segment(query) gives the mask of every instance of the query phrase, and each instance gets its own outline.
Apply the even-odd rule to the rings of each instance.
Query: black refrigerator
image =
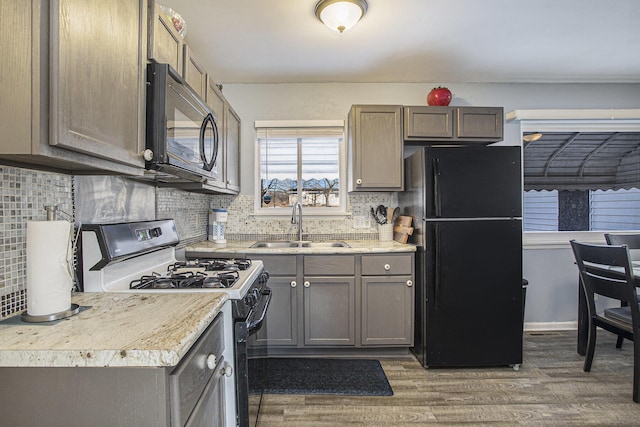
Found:
[[[405,191],[398,195],[402,214],[413,217],[414,232],[409,242],[416,244],[416,314],[413,352],[424,367],[462,367],[510,365],[518,368],[522,361],[523,310],[522,287],[522,191],[521,148],[516,146],[468,146],[464,147],[431,147],[421,148],[405,160]]]

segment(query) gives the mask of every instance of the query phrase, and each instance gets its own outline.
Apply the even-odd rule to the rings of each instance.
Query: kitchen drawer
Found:
[[[217,364],[210,369],[207,365],[207,359],[210,355],[214,355],[217,362],[222,362],[222,354],[224,350],[224,321],[221,313],[215,319],[173,371],[170,375],[171,417],[173,426],[183,426],[191,414],[203,391],[210,379]]]
[[[362,275],[409,275],[413,274],[413,255],[401,254],[396,255],[387,254],[383,255],[362,255]]]
[[[296,263],[296,255],[257,255],[253,258],[262,260],[266,271],[271,275],[276,275],[280,276],[285,275],[296,275],[297,270]]]
[[[355,275],[355,257],[346,255],[310,255],[304,257],[304,275],[320,275],[324,276],[347,275]]]

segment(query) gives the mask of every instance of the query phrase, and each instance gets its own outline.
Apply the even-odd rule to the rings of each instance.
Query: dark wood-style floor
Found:
[[[423,369],[413,357],[380,360],[394,392],[392,397],[356,397],[313,395],[264,395],[258,423],[258,427],[375,426],[412,426],[434,424],[459,425],[494,425],[514,426],[521,425],[586,426],[640,426],[640,405],[632,402],[632,343],[626,341],[622,350],[615,349],[615,339],[608,332],[600,331],[592,371],[586,374],[582,369],[584,358],[576,353],[576,332],[525,333],[524,362],[519,372],[507,367],[475,369]]]

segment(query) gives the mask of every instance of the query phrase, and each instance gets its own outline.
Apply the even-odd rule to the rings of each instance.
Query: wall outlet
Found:
[[[354,216],[353,218],[354,224],[354,228],[357,229],[361,229],[370,228],[370,224],[369,217],[367,216]]]

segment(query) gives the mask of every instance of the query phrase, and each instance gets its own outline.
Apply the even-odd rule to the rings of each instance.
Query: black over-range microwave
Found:
[[[206,104],[187,86],[177,72],[167,64],[157,63],[149,63],[147,69],[146,156],[146,168],[162,172],[191,181],[208,182],[222,181],[222,160],[218,129],[218,118]]]

